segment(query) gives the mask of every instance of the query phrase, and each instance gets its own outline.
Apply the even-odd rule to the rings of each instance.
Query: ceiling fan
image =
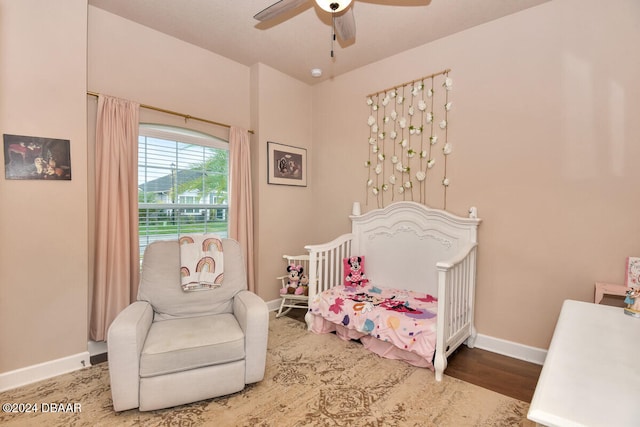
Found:
[[[319,7],[332,14],[334,30],[337,35],[344,41],[352,40],[355,36],[355,21],[352,7],[349,7],[353,0],[315,0]],[[311,0],[280,0],[254,15],[255,20],[266,21],[277,17]]]

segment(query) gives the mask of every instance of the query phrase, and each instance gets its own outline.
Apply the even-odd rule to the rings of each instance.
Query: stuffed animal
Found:
[[[345,286],[361,286],[365,285],[368,281],[365,275],[364,268],[364,256],[352,256],[344,259],[345,277]]]
[[[307,275],[305,274],[301,274],[300,277],[299,284],[295,291],[296,296],[297,295],[301,295],[308,296],[308,288],[309,280]]]
[[[300,277],[303,272],[303,267],[300,265],[287,265],[288,278],[287,287],[282,288],[280,291],[281,294],[294,294],[299,285]]]

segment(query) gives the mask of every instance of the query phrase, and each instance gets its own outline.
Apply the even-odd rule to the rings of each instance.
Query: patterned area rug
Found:
[[[447,376],[440,383],[436,382],[432,371],[411,366],[403,362],[383,359],[367,351],[358,342],[345,342],[332,334],[318,335],[307,332],[303,323],[287,318],[275,319],[272,313],[270,321],[266,379],[235,394],[168,409],[149,412],[132,410],[116,413],[112,410],[107,362],[0,394],[0,403],[40,404],[38,413],[0,413],[0,424],[4,426],[33,425],[64,426],[150,426],[427,426],[533,426],[526,418],[528,404]]]

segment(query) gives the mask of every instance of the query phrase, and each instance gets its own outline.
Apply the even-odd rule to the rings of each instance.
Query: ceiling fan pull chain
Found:
[[[331,45],[331,50],[330,54],[331,58],[334,58],[334,43],[336,39],[335,26],[335,14],[332,13],[332,26]]]

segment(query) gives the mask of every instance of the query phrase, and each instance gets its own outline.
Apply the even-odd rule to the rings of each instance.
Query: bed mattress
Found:
[[[332,288],[317,295],[310,301],[309,312],[313,315],[312,319],[311,330],[316,333],[336,332],[342,339],[360,339],[365,347],[384,357],[404,360],[414,365],[433,369],[432,361],[435,350],[436,332],[437,299],[428,294],[398,289],[378,287],[369,283],[364,286],[346,286],[342,285]]]

